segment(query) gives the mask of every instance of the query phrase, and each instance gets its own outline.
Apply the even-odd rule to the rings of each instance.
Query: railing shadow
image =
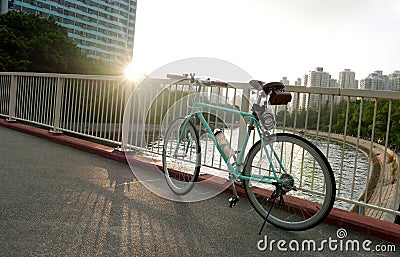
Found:
[[[59,225],[57,229],[49,236],[54,243],[62,245],[59,249],[59,253],[74,256],[158,256],[167,254],[171,256],[189,256],[203,251],[213,255],[222,255],[224,246],[217,243],[209,244],[207,249],[201,249],[205,239],[204,234],[209,229],[208,224],[196,218],[202,214],[194,212],[193,205],[165,200],[145,189],[134,177],[131,173],[110,167],[92,167],[91,173],[77,190],[72,190],[60,201],[65,201],[65,209],[59,210],[65,218],[65,223]],[[68,244],[63,243],[66,234],[73,235]]]

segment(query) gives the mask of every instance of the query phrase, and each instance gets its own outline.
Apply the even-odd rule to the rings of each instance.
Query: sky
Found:
[[[400,69],[400,0],[394,0],[187,0],[138,0],[137,6],[133,63],[142,72],[149,74],[160,67],[176,60],[195,57],[207,57],[221,59],[239,66],[254,78],[266,81],[276,81],[286,76],[292,85],[297,78],[301,78],[311,70],[321,66],[337,80],[340,72],[347,68],[355,72],[356,79],[361,80],[376,70],[382,70],[385,75]]]

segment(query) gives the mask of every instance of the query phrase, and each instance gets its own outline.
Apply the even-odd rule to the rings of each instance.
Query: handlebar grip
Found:
[[[178,80],[187,78],[187,76],[180,75],[174,74],[167,74],[167,78],[171,79],[175,79]]]
[[[216,81],[214,81],[210,84],[217,86],[224,87],[228,87],[228,83],[224,82]]]

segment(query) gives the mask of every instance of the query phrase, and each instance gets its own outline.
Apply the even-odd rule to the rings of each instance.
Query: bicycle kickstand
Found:
[[[261,235],[262,230],[263,230],[268,218],[271,211],[275,204],[276,200],[276,199],[279,195],[274,191],[270,198],[269,197],[266,201],[267,203],[271,203],[272,201],[272,203],[265,218],[264,219],[263,225],[262,226],[258,234],[259,235]]]
[[[239,197],[235,186],[235,182],[232,174],[229,174],[229,179],[231,183],[232,187],[232,188],[234,195],[233,197],[229,198],[230,207],[232,208],[236,206],[237,202],[239,201]]]

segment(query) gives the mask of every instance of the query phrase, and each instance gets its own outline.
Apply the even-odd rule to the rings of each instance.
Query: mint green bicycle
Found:
[[[277,82],[267,83],[252,80],[250,84],[258,93],[257,103],[253,104],[251,113],[209,104],[200,101],[199,97],[195,98],[189,115],[177,119],[169,125],[164,137],[162,158],[163,168],[168,186],[176,195],[184,195],[189,193],[195,186],[199,176],[201,165],[201,145],[196,117],[220,153],[229,170],[229,178],[234,195],[230,200],[230,207],[234,207],[239,199],[236,188],[238,179],[243,187],[252,206],[263,219],[280,228],[287,230],[306,230],[319,224],[330,212],[334,204],[336,188],[333,172],[327,159],[317,147],[304,138],[294,134],[284,133],[270,134],[270,130],[275,124],[273,117],[267,110],[267,105],[287,104],[291,99],[291,95],[283,90],[285,85]],[[239,115],[249,120],[246,133],[242,147],[233,156],[217,138],[200,109],[205,108]],[[227,83],[196,78],[193,73],[189,76],[169,76],[179,80],[175,83],[186,81],[197,87],[199,93],[204,85],[213,86],[228,87]],[[257,133],[260,139],[251,148],[245,157],[246,146],[252,133]]]

